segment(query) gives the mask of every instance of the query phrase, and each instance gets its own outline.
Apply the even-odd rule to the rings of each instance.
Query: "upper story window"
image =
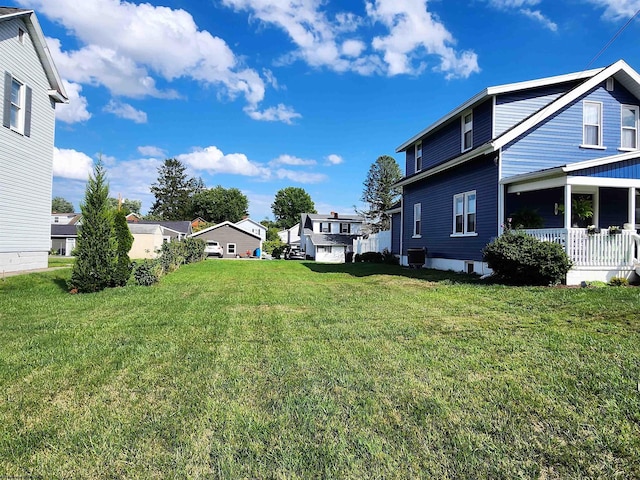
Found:
[[[422,170],[422,144],[421,142],[416,144],[415,149],[415,172],[418,172]]]
[[[472,148],[473,146],[473,114],[472,110],[462,114],[462,150],[463,152]]]
[[[621,107],[621,149],[627,149],[634,150],[638,148],[638,128],[639,106],[623,105]]]
[[[600,102],[585,101],[583,104],[583,146],[592,147],[603,147],[602,134],[602,103]]]
[[[10,74],[5,72],[4,96],[3,115],[3,126],[29,137],[31,129],[31,110],[32,90]]]
[[[351,232],[351,224],[349,223],[340,223],[340,233],[345,234],[350,234]]]
[[[453,234],[456,235],[476,234],[476,191],[471,191],[455,195],[453,201],[454,208],[453,223]]]
[[[18,40],[22,45],[24,42],[25,32],[22,28],[18,28]]]
[[[421,203],[418,203],[414,204],[414,226],[413,237],[421,237]]]
[[[331,224],[329,223],[320,223],[319,226],[319,231],[322,233],[331,233]]]

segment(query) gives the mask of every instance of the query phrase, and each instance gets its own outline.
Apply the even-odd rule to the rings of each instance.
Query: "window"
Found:
[[[453,217],[453,234],[456,235],[476,234],[476,192],[474,191],[464,193],[460,194],[454,196],[453,205],[454,214]]]
[[[328,254],[332,253],[332,246],[318,246],[317,249],[317,253],[328,253]]]
[[[54,223],[59,223],[59,218],[60,217],[56,216],[54,218]]]
[[[329,223],[320,223],[320,232],[323,233],[331,233],[331,224]]]
[[[234,243],[228,243],[227,246],[227,253],[231,255],[235,255],[236,253],[236,244]]]
[[[621,148],[634,150],[637,149],[638,139],[638,106],[622,105],[621,108]]]
[[[472,111],[462,114],[462,150],[463,152],[472,148],[473,146],[473,115]]]
[[[414,204],[414,228],[413,237],[421,237],[421,203],[418,203]]]
[[[18,37],[19,43],[23,44],[24,42],[25,31],[21,28],[18,28]]]
[[[422,144],[421,142],[415,145],[415,172],[418,172],[422,170]]]
[[[600,147],[602,146],[602,103],[586,101],[583,104],[583,145],[593,147],[593,146]]]
[[[351,224],[349,223],[341,223],[340,226],[340,233],[346,234],[350,234],[351,232]]]
[[[32,90],[10,74],[5,72],[4,96],[3,115],[3,126],[22,134],[29,138],[30,134]]]

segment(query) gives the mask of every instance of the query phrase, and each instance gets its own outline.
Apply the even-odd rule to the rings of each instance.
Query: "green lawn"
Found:
[[[0,282],[0,476],[52,478],[337,478],[530,479],[640,478],[640,288],[521,288],[483,285],[463,276],[374,265],[321,265],[308,262],[211,260],[181,268],[153,288],[127,287],[90,295],[68,295],[65,284],[71,269],[11,277]]]
[[[48,256],[48,267],[68,267],[72,266],[75,262],[75,257],[55,256]]]

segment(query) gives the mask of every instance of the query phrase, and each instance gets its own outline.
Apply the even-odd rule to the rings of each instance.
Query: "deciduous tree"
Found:
[[[73,213],[74,209],[73,204],[62,197],[54,197],[52,200],[52,204],[51,208],[52,212],[59,213]]]
[[[110,207],[115,210],[119,210],[123,212],[125,216],[132,213],[140,214],[140,211],[142,202],[139,200],[132,200],[125,198],[120,201],[117,198],[111,197],[108,200]]]
[[[287,187],[280,190],[276,193],[274,201],[271,206],[277,225],[281,228],[289,228],[299,222],[301,213],[316,213],[315,206],[309,194],[304,189],[297,187]]]
[[[219,185],[214,188],[202,190],[194,195],[192,200],[193,210],[193,217],[202,217],[206,222],[219,223],[224,221],[237,222],[247,215],[249,203],[247,198],[238,188],[232,188],[226,189]]]

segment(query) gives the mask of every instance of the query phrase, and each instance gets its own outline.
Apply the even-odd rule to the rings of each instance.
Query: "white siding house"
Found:
[[[0,233],[0,273],[47,267],[47,257],[50,246],[52,173],[55,120],[55,104],[67,102],[67,96],[52,60],[41,29],[33,10],[0,7],[0,97],[2,105],[2,125],[0,129],[0,218],[4,219]]]
[[[245,218],[234,224],[243,230],[254,235],[259,236],[262,242],[266,241],[267,228],[263,225],[249,218]]]
[[[331,212],[331,214],[311,214],[305,213],[301,214],[300,231],[300,248],[309,256],[320,262],[341,263],[345,262],[348,253],[353,252],[353,241],[360,235],[364,217],[357,215],[347,215]]]

